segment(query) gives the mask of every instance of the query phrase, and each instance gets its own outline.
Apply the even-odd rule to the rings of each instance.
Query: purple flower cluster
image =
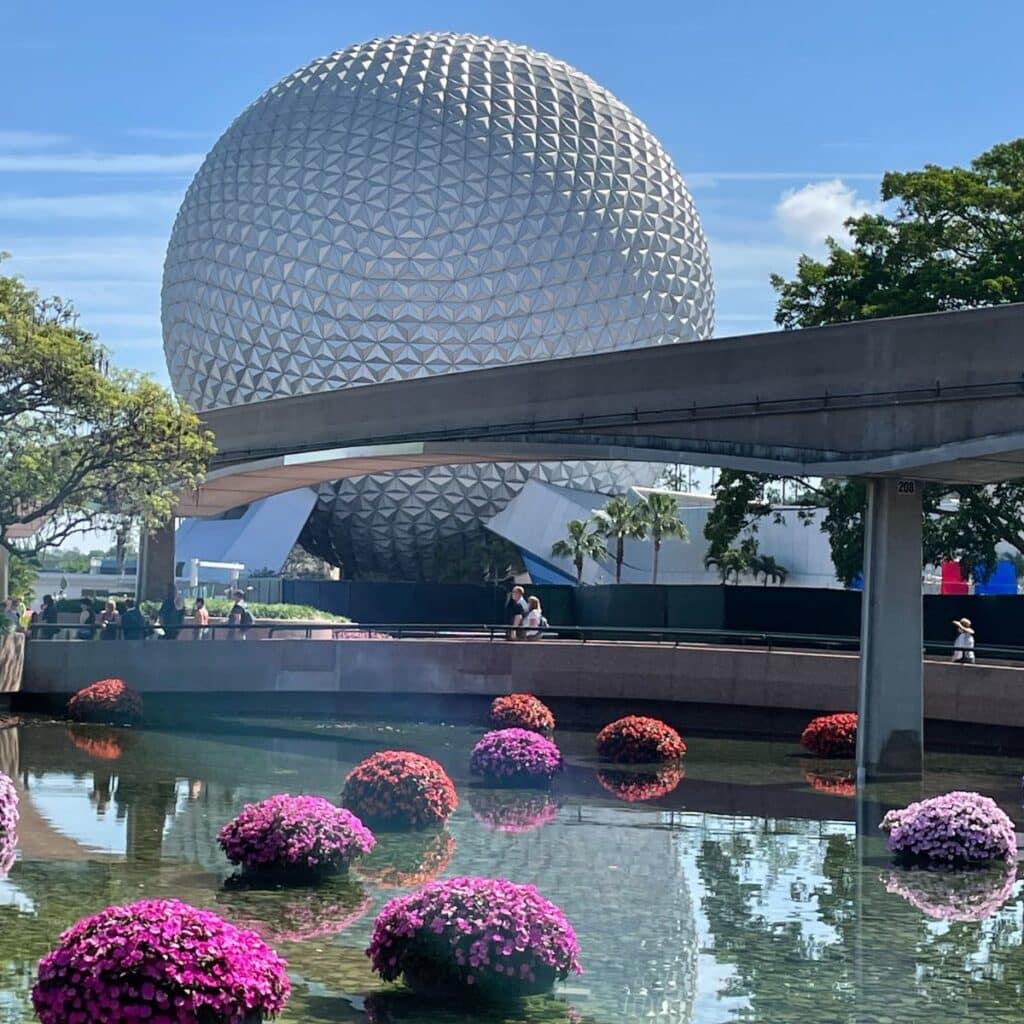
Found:
[[[559,907],[542,897],[534,886],[517,884],[501,879],[461,877],[429,883],[414,893],[391,900],[378,914],[368,952],[374,970],[388,981],[404,975],[407,983],[423,977],[461,989],[469,987],[484,996],[499,994],[512,997],[542,990],[573,972],[581,973],[578,942],[574,930]]]
[[[17,792],[11,779],[0,771],[0,878],[5,877],[14,863],[17,843],[17,827],[19,819],[19,800]]]
[[[975,792],[954,791],[944,795],[913,803],[902,809],[888,811],[879,826],[888,836],[888,848],[905,861],[953,866],[977,865],[996,860],[1015,861],[1017,849],[1014,825],[994,801]]]
[[[890,872],[883,880],[887,892],[898,895],[931,919],[959,922],[979,922],[995,914],[1012,896],[1017,877],[1015,867],[1008,866],[992,871],[903,870]]]
[[[488,732],[473,748],[470,761],[471,773],[482,775],[489,781],[500,784],[525,785],[548,785],[556,772],[562,768],[562,756],[557,746],[545,737],[533,731],[517,728],[511,728]]]
[[[279,794],[256,804],[247,804],[238,816],[219,830],[218,841],[230,862],[242,865],[247,872],[278,873],[321,876],[347,870],[354,859],[370,852],[375,844],[374,836],[352,812],[338,807],[322,797]]]
[[[126,906],[109,908],[80,921],[62,935],[58,946],[40,961],[38,979],[31,995],[41,1024],[138,1024],[244,1024],[276,1015],[284,1008],[291,990],[284,961],[253,932],[239,930],[215,915],[174,900],[149,900]]]

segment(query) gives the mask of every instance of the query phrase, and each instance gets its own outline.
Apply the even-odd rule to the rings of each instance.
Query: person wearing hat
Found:
[[[974,633],[971,622],[967,617],[952,621],[959,631],[954,644],[952,662],[962,664],[972,664],[975,660],[974,648],[975,644]]]

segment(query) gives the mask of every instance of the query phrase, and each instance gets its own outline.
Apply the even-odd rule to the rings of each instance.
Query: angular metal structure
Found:
[[[707,248],[693,204],[670,158],[640,121],[609,92],[561,61],[514,44],[467,35],[433,34],[379,39],[331,54],[284,78],[244,111],[217,142],[190,187],[174,226],[164,271],[163,320],[165,350],[172,379],[181,396],[202,409],[336,388],[606,350],[707,338],[713,330],[713,292]],[[451,492],[424,470],[424,486],[453,511],[488,479],[489,470]],[[445,520],[443,505],[434,505],[406,537],[408,550],[431,542],[426,526]],[[640,469],[623,486],[651,475]]]

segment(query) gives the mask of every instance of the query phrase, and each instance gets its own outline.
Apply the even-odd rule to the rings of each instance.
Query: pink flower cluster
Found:
[[[848,712],[816,717],[808,724],[801,735],[801,745],[810,752],[821,757],[853,757],[856,752],[857,714]]]
[[[0,878],[5,877],[14,863],[17,843],[17,827],[19,819],[19,797],[12,781],[6,774],[0,771]]]
[[[443,824],[458,805],[458,797],[453,783],[441,765],[429,757],[408,751],[380,751],[359,763],[346,778],[341,801],[364,821],[378,828],[405,828],[422,829]]]
[[[241,931],[215,915],[174,900],[149,900],[126,906],[111,907],[80,921],[62,935],[58,946],[40,961],[37,981],[31,996],[41,1024],[136,1024],[144,1019],[148,1024],[242,1024],[278,1014],[284,1007],[291,992],[285,962],[253,932]]]
[[[675,790],[685,775],[685,769],[680,765],[669,765],[654,772],[625,771],[610,769],[599,769],[597,778],[601,786],[621,800],[628,802],[641,802],[659,798],[667,795]]]
[[[540,699],[528,694],[511,694],[495,698],[491,705],[489,715],[491,724],[497,729],[520,728],[547,734],[555,729],[555,718],[550,709]]]
[[[555,819],[560,805],[548,792],[499,792],[492,790],[475,789],[470,792],[469,799],[475,819],[486,827],[498,832],[514,834],[531,831]]]
[[[997,871],[904,870],[891,872],[883,880],[887,892],[898,895],[931,919],[958,922],[978,922],[986,919],[998,911],[1012,896],[1017,877],[1015,867],[1007,866]]]
[[[122,679],[111,678],[99,681],[79,690],[68,702],[67,711],[70,718],[80,722],[95,722],[117,724],[134,724],[141,721],[143,709],[141,696]]]
[[[251,873],[275,873],[322,876],[347,870],[354,859],[371,851],[375,843],[374,836],[355,815],[318,796],[293,796],[280,793],[256,804],[247,804],[238,816],[219,830],[218,841],[228,859]]]
[[[605,726],[597,735],[596,742],[599,757],[618,763],[652,764],[665,761],[677,760],[685,755],[686,747],[678,732],[660,720],[648,717],[630,715],[617,720]]]
[[[944,795],[912,803],[905,808],[888,811],[879,827],[888,834],[887,847],[905,861],[953,866],[967,866],[983,864],[996,860],[1015,861],[1017,852],[1015,829],[1013,823],[994,801],[975,792],[954,791]]]
[[[544,989],[573,972],[580,973],[578,938],[562,911],[532,887],[498,879],[460,877],[428,884],[412,894],[391,900],[378,914],[368,952],[374,970],[388,981],[403,975],[444,981],[457,988],[472,987],[482,995],[498,993],[512,997]]]
[[[526,729],[511,728],[488,732],[473,748],[470,760],[470,769],[473,774],[482,775],[489,781],[496,784],[546,786],[562,767],[562,756],[557,746],[545,737]]]

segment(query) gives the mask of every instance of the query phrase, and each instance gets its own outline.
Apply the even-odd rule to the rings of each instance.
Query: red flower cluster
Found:
[[[96,722],[114,724],[133,724],[141,721],[143,709],[141,696],[122,679],[111,678],[96,682],[78,691],[68,702],[67,711],[70,718],[80,722]]]
[[[678,765],[672,765],[653,772],[643,772],[602,769],[598,771],[598,780],[601,786],[618,798],[628,802],[640,802],[656,799],[673,792],[685,775],[685,769]]]
[[[75,747],[94,758],[101,760],[118,760],[126,750],[126,744],[122,741],[126,738],[118,730],[99,727],[90,727],[72,726],[67,731],[68,736]]]
[[[856,793],[856,786],[853,774],[842,770],[822,768],[824,769],[807,769],[804,774],[808,784],[817,791],[831,795],[854,797]]]
[[[626,716],[604,727],[597,735],[597,751],[602,758],[618,763],[650,764],[680,759],[686,752],[686,746],[677,732],[660,720],[641,716]]]
[[[814,718],[802,732],[800,743],[806,750],[820,757],[851,757],[855,755],[856,747],[857,717],[856,713],[840,713]]]
[[[424,884],[434,880],[446,870],[454,855],[456,844],[455,838],[445,829],[428,837],[403,835],[387,835],[379,839],[373,854],[355,866],[360,876],[381,888],[407,888]]]
[[[537,698],[528,694],[511,694],[495,698],[490,707],[489,720],[496,729],[517,728],[524,729],[544,734],[552,732],[555,727],[555,718],[549,708]]]
[[[372,829],[407,828],[419,829],[442,825],[458,805],[458,797],[453,783],[440,764],[424,755],[406,751],[381,751],[359,763],[346,778],[340,801]]]

